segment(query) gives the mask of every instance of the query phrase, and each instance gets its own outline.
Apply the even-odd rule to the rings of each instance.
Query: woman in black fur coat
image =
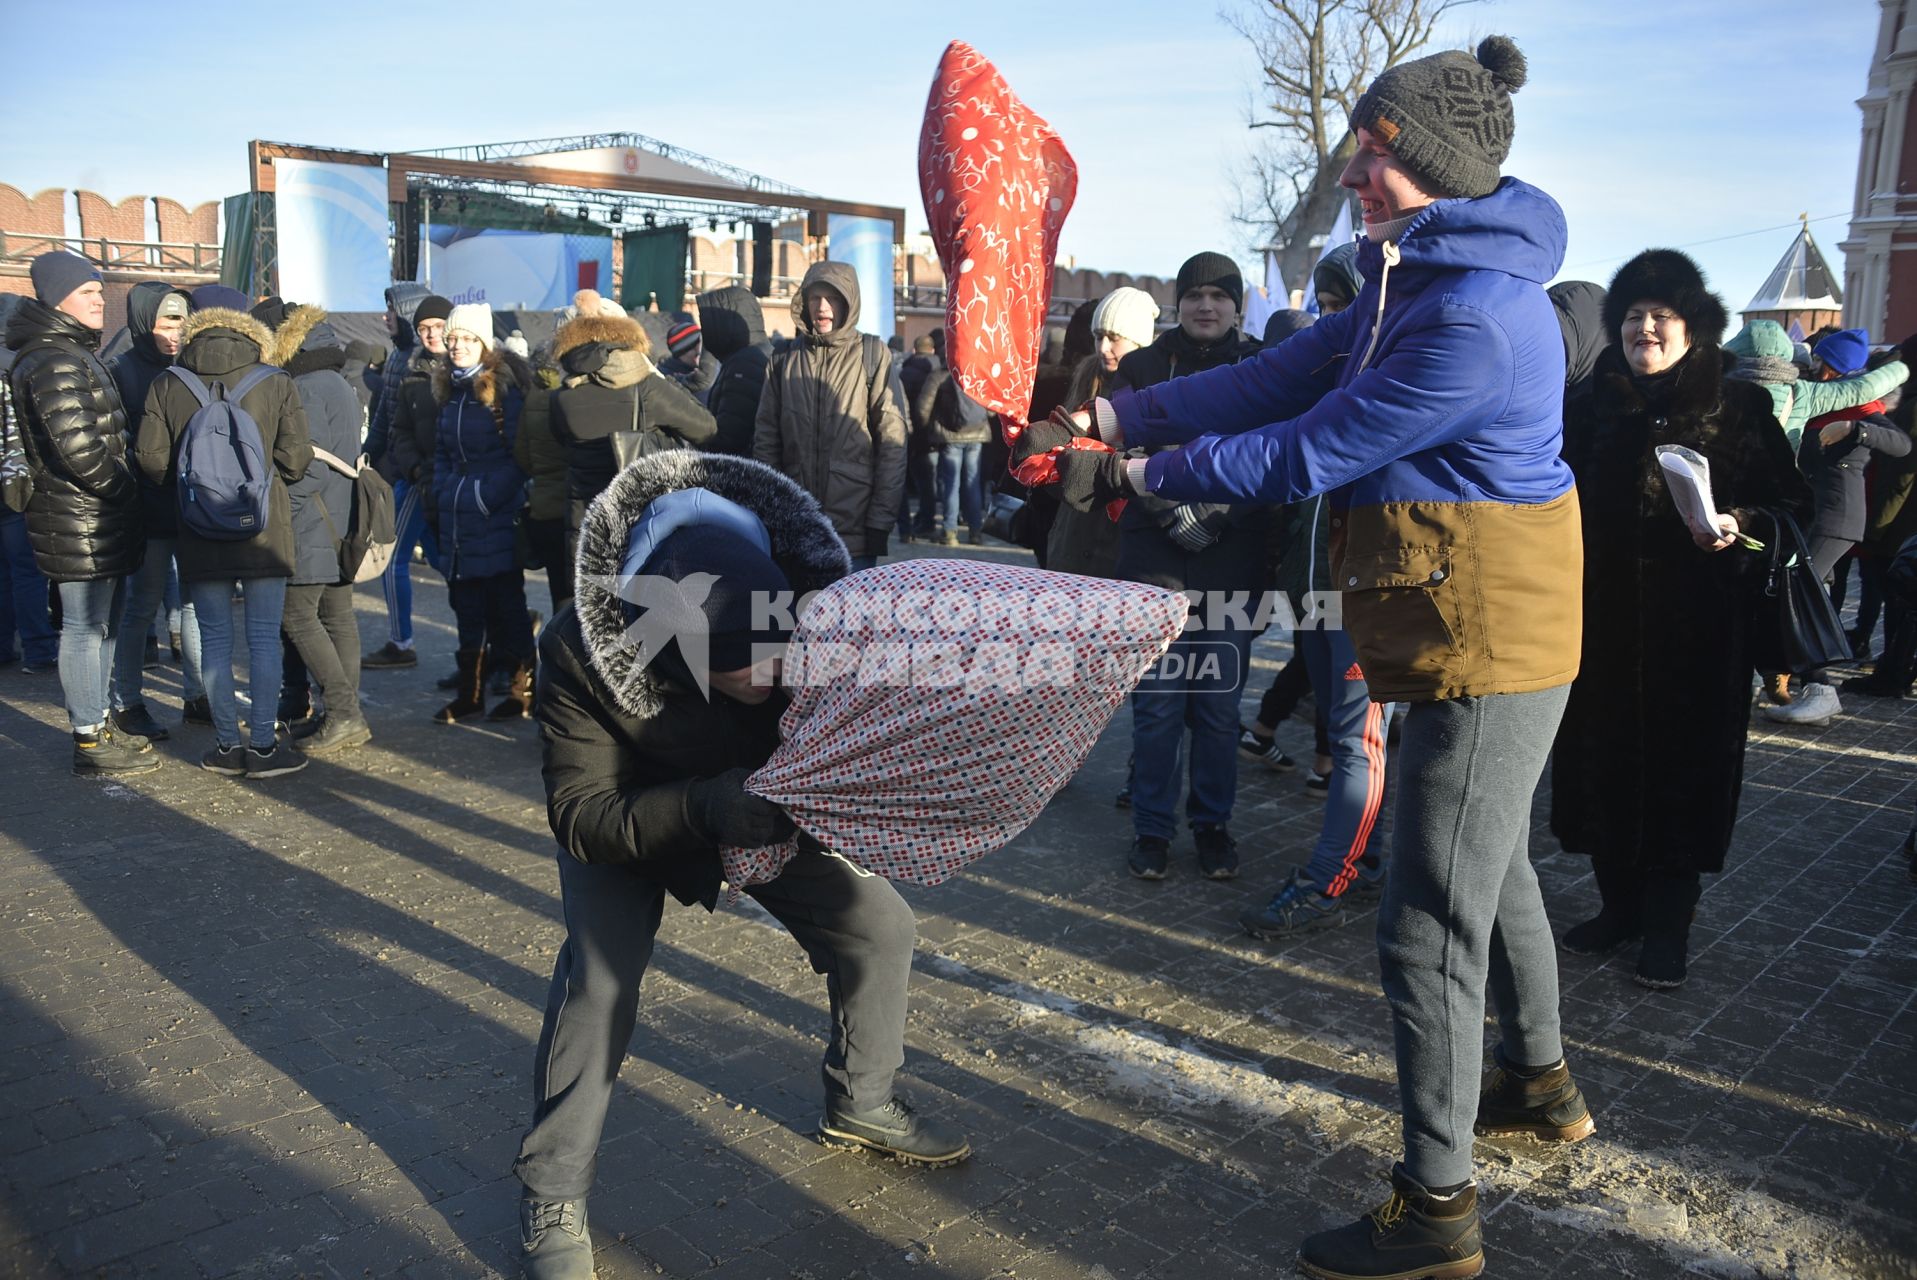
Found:
[[[1606,954],[1642,936],[1636,981],[1658,990],[1684,981],[1689,927],[1700,892],[1700,875],[1722,870],[1739,806],[1758,613],[1770,555],[1743,546],[1739,534],[1775,545],[1774,511],[1808,520],[1812,498],[1763,389],[1722,376],[1730,363],[1718,347],[1727,315],[1691,259],[1674,250],[1649,250],[1625,264],[1611,283],[1603,315],[1614,344],[1599,356],[1590,385],[1566,401],[1564,456],[1577,476],[1585,550],[1584,627],[1581,664],[1554,750],[1552,828],[1567,851],[1591,855],[1604,906],[1597,916],[1567,931],[1560,945],[1576,954]],[[1720,533],[1693,534],[1678,514],[1654,454],[1665,444],[1688,446],[1708,459]]]

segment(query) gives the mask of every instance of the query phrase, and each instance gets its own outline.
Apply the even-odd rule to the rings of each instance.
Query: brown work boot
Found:
[[[1527,1135],[1546,1141],[1577,1142],[1590,1136],[1596,1130],[1587,1102],[1571,1077],[1566,1060],[1535,1071],[1516,1068],[1507,1062],[1500,1047],[1495,1053],[1496,1066],[1483,1085],[1474,1132],[1480,1136]]]

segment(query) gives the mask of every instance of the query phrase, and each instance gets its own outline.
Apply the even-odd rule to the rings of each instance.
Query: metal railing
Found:
[[[87,258],[105,269],[132,269],[218,275],[221,267],[222,247],[216,244],[121,240],[108,237],[69,237],[0,230],[0,262],[21,263],[48,252],[63,249]]]

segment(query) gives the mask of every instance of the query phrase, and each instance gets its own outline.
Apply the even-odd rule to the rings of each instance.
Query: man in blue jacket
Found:
[[[1405,702],[1398,823],[1378,929],[1383,986],[1393,1012],[1405,1148],[1387,1202],[1358,1222],[1306,1238],[1299,1257],[1307,1274],[1334,1279],[1479,1275],[1483,1254],[1472,1174],[1472,1131],[1578,1141],[1594,1127],[1562,1056],[1553,941],[1527,852],[1530,804],[1577,669],[1581,633],[1581,544],[1574,478],[1560,459],[1564,351],[1545,284],[1561,266],[1566,234],[1562,211],[1545,193],[1499,173],[1514,131],[1510,96],[1525,80],[1524,58],[1506,37],[1489,37],[1472,56],[1451,51],[1391,68],[1370,87],[1351,116],[1358,148],[1341,181],[1357,195],[1367,232],[1358,256],[1365,283],[1352,305],[1249,361],[1101,401],[1085,425],[1124,448],[1184,447],[1139,458],[1082,449],[1060,455],[1061,496],[1080,507],[1143,493],[1185,502],[1285,502],[1330,493],[1332,564],[1347,627],[1375,700]],[[1486,984],[1495,993],[1500,1036],[1496,1068],[1480,1090]],[[1060,444],[1057,427],[1038,433],[1028,449]]]

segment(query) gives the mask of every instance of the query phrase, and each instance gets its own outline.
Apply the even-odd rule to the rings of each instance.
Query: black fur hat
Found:
[[[1728,318],[1724,303],[1712,293],[1699,267],[1689,256],[1675,249],[1647,249],[1623,265],[1614,276],[1607,291],[1603,312],[1607,341],[1617,342],[1625,314],[1632,306],[1645,301],[1660,301],[1673,308],[1684,321],[1693,346],[1718,346],[1722,341]]]

